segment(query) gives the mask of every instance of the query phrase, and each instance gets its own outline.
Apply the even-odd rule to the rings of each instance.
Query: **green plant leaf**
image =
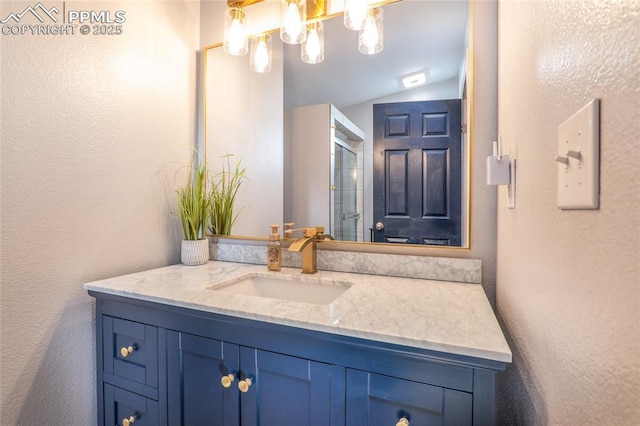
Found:
[[[203,163],[194,168],[195,154],[186,181],[183,187],[176,189],[179,212],[183,229],[184,237],[187,240],[197,240],[205,237],[205,232],[209,211],[210,200],[206,190],[206,181],[207,174],[206,165]]]
[[[210,201],[209,207],[210,211],[208,215],[209,219],[209,229],[213,234],[222,235],[230,235],[233,226],[237,220],[239,212],[234,213],[234,206],[237,193],[246,179],[246,170],[240,166],[241,160],[236,160],[234,168],[231,167],[231,160],[232,154],[223,157],[226,161],[226,167],[224,160],[221,172],[212,176],[209,180],[210,185],[208,197]]]

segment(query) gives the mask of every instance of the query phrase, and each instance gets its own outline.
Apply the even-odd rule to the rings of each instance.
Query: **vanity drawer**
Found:
[[[104,425],[111,425],[126,426],[130,424],[135,424],[135,426],[155,426],[159,425],[159,406],[158,402],[140,395],[130,392],[109,384],[104,384],[104,394],[105,414]]]
[[[108,380],[110,376],[135,382],[153,388],[158,388],[158,327],[107,316],[103,316],[103,367],[104,377]]]

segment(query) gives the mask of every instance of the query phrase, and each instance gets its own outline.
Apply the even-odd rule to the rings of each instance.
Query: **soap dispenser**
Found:
[[[271,234],[269,235],[268,248],[268,253],[267,262],[268,270],[273,271],[281,271],[281,250],[280,235],[278,231],[278,225],[271,225]]]

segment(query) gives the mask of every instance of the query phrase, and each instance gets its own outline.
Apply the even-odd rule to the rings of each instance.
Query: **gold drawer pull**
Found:
[[[229,388],[234,380],[235,380],[235,378],[233,374],[229,374],[224,376],[221,378],[221,383],[224,388]]]
[[[134,423],[135,423],[136,417],[137,416],[131,416],[128,418],[126,418],[122,420],[122,426],[129,426]]]
[[[396,424],[396,426],[409,426],[409,422],[408,419],[404,418],[401,418]]]
[[[135,349],[133,346],[126,346],[128,347],[123,347],[120,349],[120,353],[122,357],[126,358],[129,354],[133,353]]]
[[[249,389],[252,384],[252,383],[251,379],[247,378],[243,380],[241,380],[239,381],[238,386],[239,390],[244,393],[248,392]]]

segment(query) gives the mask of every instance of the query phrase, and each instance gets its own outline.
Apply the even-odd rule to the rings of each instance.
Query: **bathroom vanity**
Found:
[[[285,268],[280,272],[267,272],[265,266],[213,261],[198,267],[177,265],[84,284],[96,303],[98,425],[106,425],[352,425],[493,425],[495,417],[495,376],[512,360],[510,351],[480,284],[474,284],[323,271],[311,276],[301,275],[299,269]],[[259,295],[262,286],[271,290],[280,286],[283,293]]]

